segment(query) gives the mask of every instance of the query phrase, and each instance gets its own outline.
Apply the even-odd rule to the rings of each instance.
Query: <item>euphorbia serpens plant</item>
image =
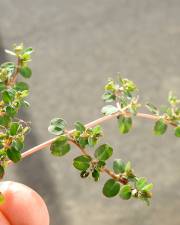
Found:
[[[48,146],[52,155],[60,158],[71,152],[71,144],[79,149],[79,154],[74,158],[72,163],[75,169],[79,171],[81,178],[91,177],[97,183],[103,174],[109,175],[102,189],[103,194],[108,198],[117,197],[125,200],[134,199],[139,199],[144,201],[149,205],[152,192],[153,184],[148,182],[146,178],[137,176],[131,165],[131,162],[126,162],[121,159],[114,159],[111,169],[106,166],[107,160],[113,156],[114,148],[107,143],[99,144],[99,140],[103,135],[103,130],[100,124],[112,119],[117,120],[117,129],[120,135],[125,135],[131,131],[134,119],[138,117],[153,120],[153,133],[156,135],[163,135],[166,131],[168,127],[172,130],[176,137],[180,137],[180,100],[174,95],[171,92],[168,97],[168,103],[166,107],[156,107],[151,103],[147,103],[146,106],[149,113],[145,113],[141,112],[141,103],[137,94],[138,90],[133,81],[123,78],[118,75],[117,82],[110,78],[104,88],[104,92],[102,98],[106,104],[100,112],[104,115],[98,119],[87,124],[84,124],[79,121],[75,122],[73,130],[67,130],[67,123],[61,118],[55,118],[50,121],[49,132],[55,135],[55,137],[21,154],[24,147],[24,140],[30,129],[29,123],[17,117],[19,110],[23,107],[29,107],[29,103],[25,100],[29,93],[29,88],[27,83],[19,81],[19,75],[26,79],[31,78],[32,72],[28,65],[31,60],[31,55],[33,51],[32,47],[26,48],[22,44],[18,45],[14,45],[12,51],[6,50],[5,51],[16,58],[16,62],[6,62],[0,65],[0,91],[1,95],[0,108],[0,177],[3,178],[6,167],[18,162],[24,158]],[[0,197],[2,204],[5,199],[1,193]]]

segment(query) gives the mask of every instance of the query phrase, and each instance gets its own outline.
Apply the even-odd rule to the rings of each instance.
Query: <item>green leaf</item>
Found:
[[[130,94],[127,92],[133,92],[137,90],[137,88],[134,82],[125,78],[126,79],[123,79],[119,77],[119,81],[123,87],[123,88],[126,93],[126,94]]]
[[[20,151],[24,148],[24,144],[20,138],[18,138],[14,140],[13,139],[12,146],[13,147],[18,151]]]
[[[116,174],[124,173],[125,171],[125,166],[126,166],[123,160],[121,159],[115,159],[113,163],[113,169]]]
[[[157,107],[150,103],[147,103],[146,106],[147,109],[152,113],[156,115],[158,115],[159,112],[158,111]]]
[[[11,147],[11,148],[7,150],[7,154],[8,158],[14,162],[15,163],[19,161],[20,161],[21,157],[21,155],[20,151],[17,150],[13,147]]]
[[[0,165],[0,179],[2,179],[4,175],[5,171],[3,166]]]
[[[132,162],[128,161],[125,167],[125,171],[128,172],[132,170],[131,163]]]
[[[146,185],[142,188],[142,191],[148,192],[152,190],[153,186],[153,184],[151,183]]]
[[[129,132],[132,126],[132,118],[129,117],[119,116],[118,121],[118,126],[120,133],[125,134]]]
[[[29,87],[27,83],[23,82],[17,82],[15,86],[15,89],[19,91],[29,90]]]
[[[113,151],[112,147],[106,144],[103,144],[99,146],[95,151],[95,157],[99,160],[104,161],[110,158],[113,152]]]
[[[143,178],[139,178],[136,182],[136,188],[141,191],[147,184],[147,179],[142,177]]]
[[[24,53],[29,54],[29,55],[32,54],[33,50],[33,48],[31,47],[24,49]]]
[[[97,138],[93,136],[89,136],[88,139],[88,143],[90,147],[92,147],[96,145],[97,143]]]
[[[22,65],[27,65],[27,62],[31,61],[31,57],[30,54],[26,53],[25,53],[22,55],[21,56]]]
[[[50,125],[48,128],[48,131],[53,134],[56,135],[60,135],[64,133],[65,126],[66,124],[64,120],[60,118],[55,118],[51,120]]]
[[[81,122],[77,121],[76,123],[75,121],[75,129],[79,131],[81,132],[79,133],[83,133],[84,132],[86,128],[85,127]]]
[[[7,126],[10,122],[11,120],[9,116],[7,115],[3,115],[5,116],[0,116],[0,125],[3,126]]]
[[[96,136],[98,135],[102,135],[102,127],[99,125],[98,125],[93,128],[92,129],[92,134]]]
[[[132,162],[128,161],[125,167],[125,171],[127,172],[131,170],[132,170],[131,163]]]
[[[9,103],[13,101],[15,96],[15,91],[12,89],[8,89],[10,90],[5,90],[2,94],[2,98],[5,103]]]
[[[21,100],[29,95],[29,91],[28,90],[24,90],[22,91],[18,91],[17,99],[20,100]],[[21,105],[24,105],[24,102],[22,102]]]
[[[119,192],[120,188],[120,184],[116,181],[112,179],[109,179],[109,181],[108,179],[104,185],[103,189],[103,193],[106,197],[110,198],[116,196]]]
[[[129,185],[125,185],[121,187],[119,194],[122,199],[127,200],[131,198],[132,193],[131,186]]]
[[[83,148],[88,144],[88,140],[87,137],[79,137],[79,145]]]
[[[22,131],[22,127],[18,122],[14,122],[12,123],[11,123],[10,127],[9,132],[11,136],[14,136],[18,134],[21,129]]]
[[[120,110],[116,107],[112,105],[107,105],[103,107],[101,111],[102,113],[106,115],[110,115],[119,111]]]
[[[179,126],[175,128],[175,135],[176,137],[180,137],[180,126]]]
[[[32,72],[30,68],[28,67],[21,67],[19,72],[20,72],[21,75],[25,78],[30,78],[32,74]]]
[[[157,135],[161,135],[165,133],[167,129],[167,125],[164,123],[163,119],[159,119],[158,122],[157,120],[154,126],[154,134]]]
[[[90,147],[92,147],[96,145],[99,137],[102,136],[102,127],[99,125],[98,125],[93,128],[87,130],[90,131],[90,134],[88,138],[88,143]]]
[[[13,117],[17,114],[15,113],[17,113],[15,108],[11,106],[7,106],[6,108],[6,112],[8,116]]]
[[[1,67],[2,68],[6,69],[5,70],[4,73],[5,71],[4,78],[6,77],[6,71],[7,73],[7,77],[9,78],[13,75],[16,68],[16,65],[14,63],[10,62],[6,62],[2,64]],[[2,75],[1,80],[3,77]]]
[[[99,180],[100,176],[100,174],[98,170],[94,169],[93,173],[92,171],[92,177],[95,179],[93,180],[97,182]]]
[[[77,169],[81,171],[85,171],[90,167],[90,163],[91,159],[90,157],[85,155],[80,155],[82,156],[79,156],[75,158],[74,158],[73,162],[73,166]]]
[[[114,92],[116,91],[116,85],[114,81],[110,78],[109,80],[108,78],[108,82],[105,86],[105,88],[104,86],[105,91],[109,91]]]
[[[102,97],[102,99],[106,102],[113,102],[115,100],[116,96],[110,91],[105,91],[105,92]]]
[[[70,151],[70,145],[68,144],[68,140],[67,136],[63,135],[62,135],[59,137],[52,143],[50,148],[51,152],[54,156],[58,156],[60,157],[65,155],[66,154]]]
[[[1,92],[6,89],[6,85],[2,82],[0,82],[0,92]]]
[[[125,171],[127,176],[129,177],[127,178],[134,178],[133,169],[132,171],[131,163],[132,162],[128,161],[125,167]]]

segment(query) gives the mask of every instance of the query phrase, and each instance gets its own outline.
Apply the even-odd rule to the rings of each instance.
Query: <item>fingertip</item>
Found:
[[[32,189],[27,186],[23,185],[23,184],[10,181],[0,182],[0,191],[4,194],[5,198],[5,203],[1,205],[0,204],[0,209],[2,212],[10,222],[14,225],[25,225],[23,224],[30,225],[49,225],[49,215],[47,207],[44,201],[40,195]]]
[[[7,219],[2,213],[1,211],[0,214],[0,225],[10,225],[10,224]]]

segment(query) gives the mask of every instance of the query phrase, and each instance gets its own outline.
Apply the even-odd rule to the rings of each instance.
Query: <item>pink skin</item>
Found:
[[[49,225],[49,216],[48,211],[46,205],[44,201],[37,192],[36,192],[30,188],[22,184],[14,182],[8,181],[4,181],[6,182],[0,182],[0,192],[2,192],[5,197],[5,202],[1,205],[0,206],[0,225]]]

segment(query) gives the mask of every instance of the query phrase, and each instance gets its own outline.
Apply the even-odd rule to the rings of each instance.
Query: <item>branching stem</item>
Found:
[[[132,114],[128,112],[117,112],[110,115],[104,116],[85,125],[86,128],[90,128],[96,126],[96,125],[104,123],[104,122],[112,119],[117,117],[121,115],[128,116],[126,117],[132,116]],[[28,150],[23,153],[22,154],[22,158],[28,157],[29,156],[51,145],[56,139],[56,138],[57,137],[53,138],[32,148]],[[137,113],[136,116],[142,118],[153,120],[157,120],[161,117],[154,115],[142,113]],[[74,130],[75,129],[68,131],[68,134],[72,134]],[[14,164],[13,163],[10,159],[8,162],[8,165]],[[174,124],[170,123],[173,126],[177,126]],[[167,120],[166,122],[169,123]]]
[[[109,176],[123,184],[127,184],[128,182],[128,180],[121,175],[118,175],[116,174],[106,167],[102,167],[101,170],[101,172],[103,172],[109,175]],[[79,148],[82,154],[90,157],[92,160],[91,162],[95,164],[96,164],[96,160],[94,161],[91,155],[87,153],[89,152],[86,151],[86,149],[82,148],[81,147],[79,144],[74,141],[75,140],[70,139],[69,142],[73,144],[78,148]]]

